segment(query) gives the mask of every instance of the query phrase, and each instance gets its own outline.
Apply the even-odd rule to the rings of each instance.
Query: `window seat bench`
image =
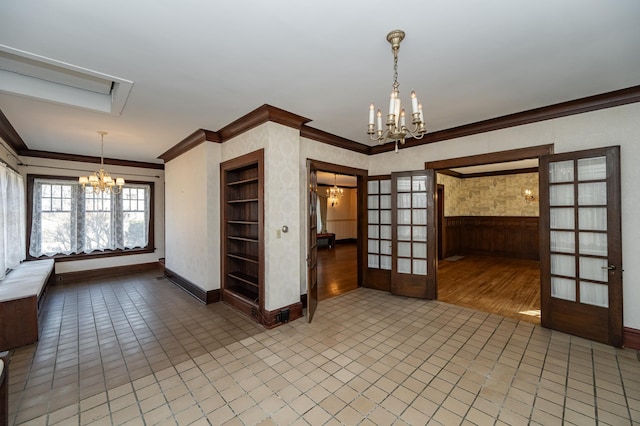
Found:
[[[16,268],[10,271],[0,283],[0,351],[11,349],[30,344],[38,341],[38,316],[45,299],[47,284],[55,280],[54,265],[54,259],[30,261],[23,262]]]

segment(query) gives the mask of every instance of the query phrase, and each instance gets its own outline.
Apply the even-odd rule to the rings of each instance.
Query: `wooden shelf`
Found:
[[[264,150],[259,150],[225,162],[221,164],[221,191],[223,247],[222,254],[222,300],[227,304],[239,310],[259,323],[263,323],[264,301],[264,172]]]
[[[248,203],[257,202],[260,200],[257,198],[249,198],[247,199],[228,200],[227,199],[227,203],[231,204],[238,203]]]
[[[244,253],[227,253],[227,256],[236,259],[253,263],[259,263],[259,258],[256,256],[249,255]]]
[[[252,286],[258,287],[258,278],[238,271],[234,271],[229,273],[228,276],[232,278],[236,279]]]

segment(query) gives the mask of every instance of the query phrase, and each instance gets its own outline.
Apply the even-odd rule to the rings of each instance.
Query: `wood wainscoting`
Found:
[[[539,217],[491,216],[456,216],[444,218],[445,257],[457,255],[480,255],[539,260]]]

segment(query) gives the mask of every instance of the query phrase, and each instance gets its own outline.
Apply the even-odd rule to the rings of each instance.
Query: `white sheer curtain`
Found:
[[[85,192],[77,182],[69,180],[59,179],[35,178],[33,185],[33,206],[29,254],[34,257],[49,256],[60,254],[87,253],[106,250],[141,248],[148,246],[149,237],[150,205],[150,186],[145,184],[128,184],[120,194]]]
[[[22,176],[10,169],[2,163],[0,163],[0,279],[4,278],[7,271],[18,266],[21,261],[25,259],[25,235],[26,231],[24,183]]]

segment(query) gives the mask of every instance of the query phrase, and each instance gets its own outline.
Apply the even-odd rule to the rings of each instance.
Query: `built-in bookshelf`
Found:
[[[225,162],[221,164],[221,188],[223,215],[222,224],[223,249],[222,254],[222,300],[250,316],[258,322],[263,323],[264,303],[264,234],[263,230],[264,214],[264,151],[260,150]]]

